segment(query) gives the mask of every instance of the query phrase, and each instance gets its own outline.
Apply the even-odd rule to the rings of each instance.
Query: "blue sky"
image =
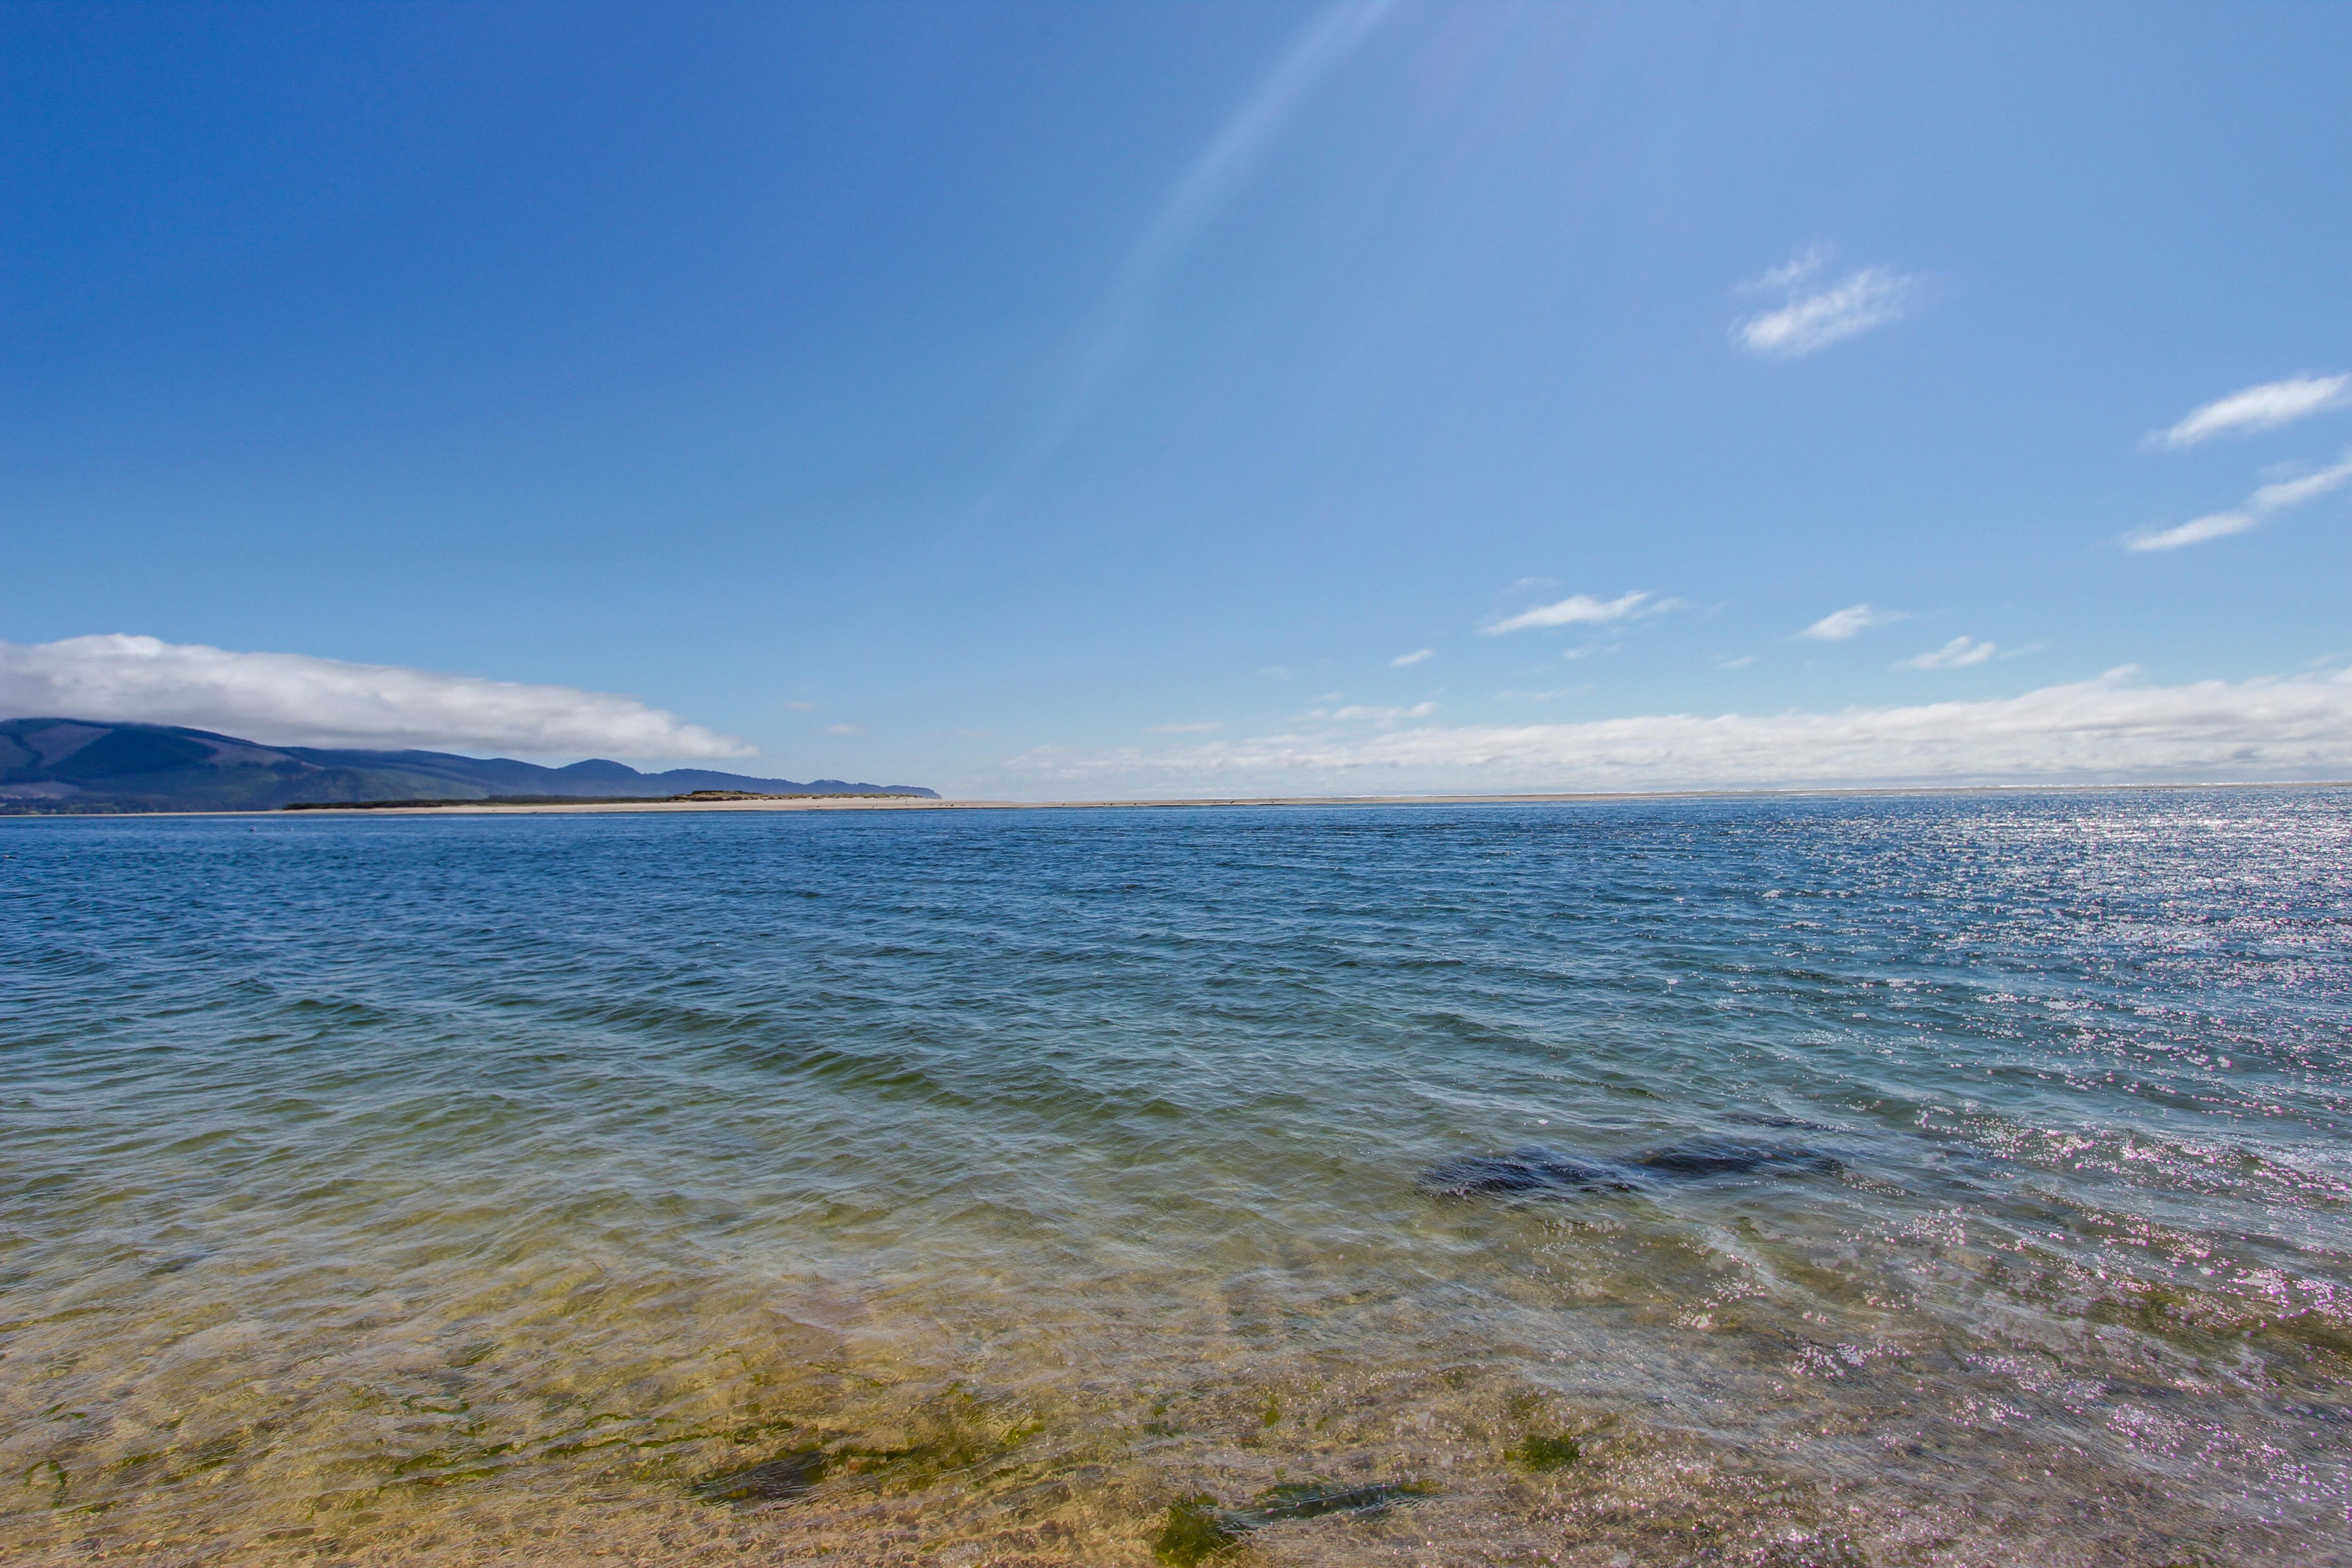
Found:
[[[1003,796],[2352,773],[2352,403],[2349,8],[2326,5],[1684,6],[1463,4],[604,5],[13,5],[0,12],[0,515],[12,591],[0,599],[0,707],[194,723],[255,736],[655,762],[732,754],[751,773],[899,779]]]

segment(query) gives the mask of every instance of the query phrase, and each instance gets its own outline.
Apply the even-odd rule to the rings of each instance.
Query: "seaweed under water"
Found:
[[[1161,1562],[1186,1568],[1240,1545],[1248,1535],[1277,1524],[1314,1520],[1332,1515],[1373,1516],[1402,1503],[1412,1503],[1438,1495],[1442,1489],[1424,1480],[1334,1485],[1314,1481],[1283,1482],[1260,1491],[1246,1508],[1221,1508],[1213,1495],[1202,1493],[1181,1498],[1170,1505],[1164,1524],[1152,1542],[1153,1552]]]

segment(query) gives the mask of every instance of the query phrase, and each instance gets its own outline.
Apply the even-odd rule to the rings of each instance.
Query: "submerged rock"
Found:
[[[1558,1195],[1604,1191],[1634,1192],[1664,1179],[1691,1179],[1734,1174],[1795,1174],[1829,1173],[1843,1168],[1836,1156],[1802,1145],[1765,1142],[1722,1137],[1702,1137],[1612,1158],[1572,1155],[1540,1145],[1525,1145],[1500,1155],[1468,1155],[1440,1162],[1424,1172],[1422,1184],[1433,1192],[1454,1196],[1489,1194]]]

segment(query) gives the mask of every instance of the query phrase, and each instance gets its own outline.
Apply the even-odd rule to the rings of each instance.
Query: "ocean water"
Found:
[[[1407,807],[486,817],[0,821],[0,1562],[470,1563],[1256,1563],[2196,1564],[2352,1563],[2352,792],[2318,788]],[[1524,1163],[1730,1146],[1787,1156],[1750,1170],[1631,1164],[1600,1188],[1447,1192],[1433,1167],[1536,1145]]]

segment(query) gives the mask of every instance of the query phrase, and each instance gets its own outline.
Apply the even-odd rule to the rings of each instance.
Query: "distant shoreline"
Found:
[[[33,812],[0,814],[0,821],[184,817],[230,817],[254,820],[326,816],[416,816],[845,811],[1010,811],[1478,805],[1589,804],[1648,800],[1853,798],[2175,790],[2335,789],[2352,787],[2352,780],[2317,780],[1933,785],[1808,786],[1775,788],[1394,795],[1259,796],[1028,801],[947,799],[898,795],[815,796],[722,801],[676,800],[503,804],[487,802],[406,806],[313,805],[288,809],[97,813]]]

